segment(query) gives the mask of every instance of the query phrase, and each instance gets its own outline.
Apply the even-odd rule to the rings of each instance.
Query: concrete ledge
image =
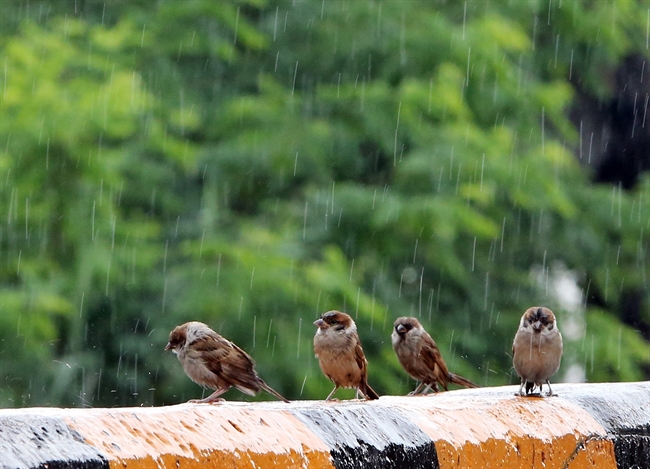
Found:
[[[424,397],[386,396],[371,402],[347,401],[330,403],[310,401],[250,403],[234,402],[213,405],[191,404],[151,408],[77,409],[39,408],[0,410],[0,467],[5,468],[207,468],[475,468],[650,468],[650,382],[597,384],[557,384],[552,387],[559,396],[549,398],[515,397],[516,386],[453,391]]]

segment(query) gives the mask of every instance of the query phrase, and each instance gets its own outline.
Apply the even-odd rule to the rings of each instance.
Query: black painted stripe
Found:
[[[337,469],[393,468],[398,469],[439,469],[438,459],[434,443],[430,437],[398,410],[382,407],[378,405],[338,403],[322,406],[317,409],[304,408],[290,409],[293,414],[306,425],[330,447],[332,462]]]
[[[610,383],[586,384],[575,386],[558,387],[556,392],[563,398],[576,403],[586,410],[604,427],[614,444],[616,461],[619,469],[645,469],[650,468],[650,400],[650,382],[635,382],[633,383]]]
[[[109,465],[107,459],[99,453],[97,449],[85,443],[82,437],[58,418],[19,414],[0,417],[0,467],[4,469],[30,469],[35,468],[64,469],[108,469]]]

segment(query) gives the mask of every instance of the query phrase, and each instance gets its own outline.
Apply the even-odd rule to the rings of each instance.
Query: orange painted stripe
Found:
[[[67,424],[82,435],[87,443],[97,448],[108,458],[111,468],[157,469],[163,467],[204,468],[236,467],[241,468],[333,468],[328,447],[301,422],[275,403],[268,405],[258,404],[254,406],[241,403],[224,403],[213,405],[197,405],[185,404],[176,406],[152,408],[68,410],[60,415]]]
[[[505,467],[537,469],[597,467],[603,469],[617,469],[613,442],[608,439],[606,430],[584,409],[560,397],[545,398],[517,397],[510,393],[502,393],[486,396],[484,391],[465,390],[407,399],[401,398],[382,398],[382,404],[402,409],[405,414],[434,440],[441,469],[472,467],[488,469]],[[462,399],[462,394],[467,394],[466,399]]]

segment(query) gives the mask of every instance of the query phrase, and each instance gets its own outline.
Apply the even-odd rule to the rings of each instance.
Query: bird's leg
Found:
[[[551,388],[549,379],[547,379],[546,382],[547,385],[549,390],[548,391],[547,396],[554,396],[557,394],[554,394]],[[541,382],[540,384],[540,393],[541,395],[542,387]]]
[[[211,403],[222,402],[226,400],[218,397],[227,391],[229,387],[224,388],[219,388],[213,393],[209,396],[203,399],[194,399],[187,402],[191,403]]]
[[[331,393],[327,396],[326,401],[332,400],[332,397],[337,390],[338,390],[339,386],[340,385],[335,385],[334,389],[330,392]],[[357,391],[358,393],[358,388]]]
[[[428,384],[422,391],[421,394],[424,395],[428,394],[428,393],[432,388],[433,385],[432,384]],[[434,393],[437,393],[437,389],[434,389]]]
[[[515,394],[519,396],[524,396],[524,386],[526,385],[527,381],[528,380],[522,379],[521,382],[520,388],[518,393]]]
[[[420,382],[417,387],[413,391],[408,394],[410,396],[416,395],[420,392],[422,388],[425,384],[424,382]]]

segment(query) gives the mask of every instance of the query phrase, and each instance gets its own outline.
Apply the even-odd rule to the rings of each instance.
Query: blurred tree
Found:
[[[170,327],[189,320],[203,320],[251,353],[265,381],[289,398],[322,398],[330,387],[313,358],[311,322],[327,309],[345,309],[356,319],[369,362],[371,383],[380,393],[404,393],[412,387],[389,347],[392,322],[398,315],[418,315],[441,347],[451,369],[483,385],[514,383],[509,353],[520,315],[533,303],[553,307],[565,334],[566,360],[559,375],[597,380],[636,380],[650,377],[649,309],[645,263],[650,184],[645,176],[631,189],[593,185],[578,157],[585,138],[568,113],[577,96],[614,93],[602,69],[613,69],[632,54],[645,54],[646,11],[637,3],[573,1],[557,2],[351,2],[232,0],[85,2],[14,1],[3,3],[1,53],[3,68],[0,186],[0,405],[120,405],[173,403],[199,394],[174,358],[162,352]],[[567,301],[564,294],[571,286],[579,295]]]

